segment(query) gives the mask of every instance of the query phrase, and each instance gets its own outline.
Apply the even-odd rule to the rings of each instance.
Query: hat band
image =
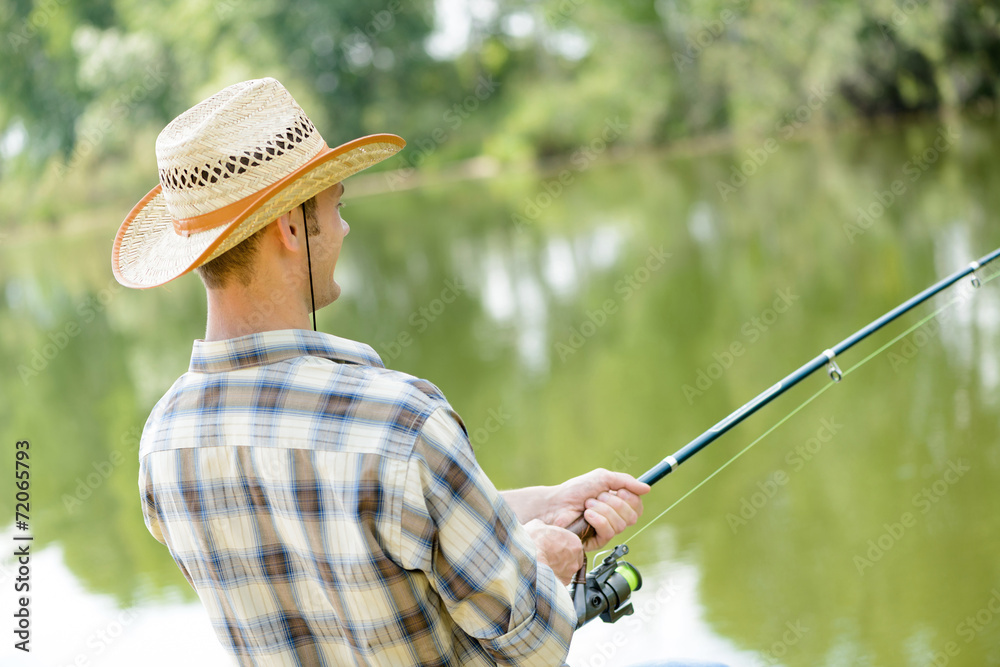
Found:
[[[317,154],[300,167],[275,182],[256,192],[235,202],[201,215],[189,218],[173,219],[173,227],[176,234],[186,237],[226,225],[234,221],[237,217],[252,212],[263,202],[282,189],[292,181],[316,166],[316,157],[330,151],[329,146],[323,141]]]

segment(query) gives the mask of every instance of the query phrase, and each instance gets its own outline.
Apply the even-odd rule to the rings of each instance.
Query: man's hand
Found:
[[[583,564],[584,556],[583,546],[578,536],[566,529],[545,524],[540,520],[536,519],[525,524],[525,528],[535,544],[537,552],[538,561],[549,566],[564,585],[568,585],[575,574]]]
[[[650,491],[649,485],[638,481],[629,474],[597,469],[583,475],[572,478],[552,489],[552,498],[541,520],[554,526],[568,527],[582,516],[593,527],[596,535],[582,544],[587,552],[599,549],[628,527],[635,524],[643,511],[642,500],[638,497]]]

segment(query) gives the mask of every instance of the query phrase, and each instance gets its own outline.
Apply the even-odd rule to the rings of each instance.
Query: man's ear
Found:
[[[285,213],[278,217],[273,223],[275,226],[279,241],[284,248],[292,252],[298,252],[302,244],[302,240],[305,229],[301,220],[294,215],[296,209]]]

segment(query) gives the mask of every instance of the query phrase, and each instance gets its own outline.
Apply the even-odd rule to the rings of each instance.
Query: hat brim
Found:
[[[115,278],[125,287],[148,288],[164,284],[217,257],[284,213],[346,178],[395,154],[405,146],[405,141],[396,135],[379,134],[363,137],[334,148],[324,147],[304,165],[268,187],[224,208],[218,226],[184,236],[176,231],[174,218],[170,214],[158,184],[135,206],[122,223],[114,241],[112,253],[112,267]]]

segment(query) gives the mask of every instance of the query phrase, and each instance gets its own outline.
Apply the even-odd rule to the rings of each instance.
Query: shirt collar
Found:
[[[369,345],[319,332],[295,329],[264,332],[220,341],[195,340],[189,370],[193,372],[222,372],[271,364],[303,356],[315,356],[336,362],[378,367],[384,367],[379,355]]]

